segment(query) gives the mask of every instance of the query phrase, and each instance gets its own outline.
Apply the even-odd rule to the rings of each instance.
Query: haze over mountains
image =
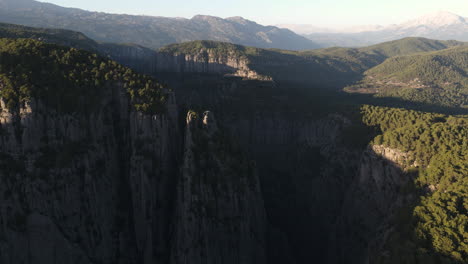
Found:
[[[424,37],[434,39],[468,41],[468,19],[449,12],[439,12],[423,16],[400,24],[387,26],[375,25],[356,26],[340,29],[330,29],[312,25],[290,24],[284,24],[276,26],[264,26],[241,17],[220,18],[215,16],[197,15],[190,19],[149,16],[142,16],[94,12],[73,8],[68,8],[32,0],[0,0],[0,22],[42,27],[66,29],[79,31],[100,42],[127,43],[133,43],[154,49],[170,44],[198,40],[211,40],[264,48],[275,48],[293,50],[305,50],[331,46],[354,47],[364,46],[409,37]]]
[[[279,27],[289,28],[297,33],[304,35],[313,41],[325,47],[332,46],[364,46],[399,39],[406,37],[424,37],[434,39],[468,41],[468,19],[459,15],[448,12],[441,11],[417,18],[400,24],[385,26],[376,25],[358,26],[340,29],[333,29],[319,28],[308,25],[279,25]]]
[[[98,12],[92,12],[74,8],[66,8],[51,4],[28,0],[0,0],[0,22],[19,24],[29,26],[66,29],[79,31],[98,41],[104,42],[127,43],[134,43],[150,48],[159,48],[168,44],[197,40],[213,40],[266,48],[276,48],[298,50],[318,48],[319,46],[302,36],[298,35],[287,29],[282,29],[272,26],[263,26],[240,17],[234,17],[223,19],[218,17],[198,15],[190,19],[161,17],[110,14]]]

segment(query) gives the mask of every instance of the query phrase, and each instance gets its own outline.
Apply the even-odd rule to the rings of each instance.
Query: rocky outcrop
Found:
[[[206,112],[202,119],[189,112],[185,139],[179,131],[177,108],[173,97],[168,100],[165,114],[149,115],[134,111],[127,94],[120,85],[110,86],[101,100],[99,109],[88,112],[60,113],[35,98],[19,109],[9,111],[1,101],[0,129],[0,264],[18,264],[77,263],[81,264],[142,263],[266,263],[266,219],[259,181],[254,164],[244,157],[241,150],[221,132],[211,113]]]
[[[0,171],[0,263],[29,263],[155,263],[168,257],[169,226],[172,204],[168,190],[176,173],[177,155],[177,114],[172,101],[167,106],[167,114],[150,116],[133,111],[123,87],[117,85],[108,89],[101,102],[99,110],[89,113],[60,113],[44,105],[40,100],[32,99],[28,105],[16,112],[7,110],[3,103],[0,115],[1,132],[0,141],[2,159]]]
[[[317,118],[305,117],[299,114],[288,114],[275,111],[255,113],[248,118],[244,115],[224,116],[221,121],[223,127],[227,127],[256,162],[258,169],[269,223],[268,234],[268,263],[306,263],[312,259],[325,264],[328,260],[328,237],[341,210],[345,192],[355,175],[359,154],[345,148],[340,142],[347,127],[351,125],[350,121],[342,116],[333,114]]]
[[[209,111],[200,116],[189,111],[184,136],[174,98],[166,105],[167,113],[147,116],[134,110],[119,84],[108,89],[95,109],[72,113],[57,112],[34,98],[20,109],[9,112],[2,101],[0,116],[0,263],[77,263],[81,264],[184,263],[307,263],[313,260],[323,263],[364,263],[367,259],[369,248],[378,248],[392,226],[389,221],[396,211],[410,199],[402,190],[412,180],[406,168],[417,166],[411,159],[411,154],[379,145],[370,146],[364,153],[344,146],[343,138],[352,122],[340,115],[313,117],[296,109],[291,110],[288,94],[280,94],[270,82],[245,81],[240,78],[220,78],[220,75],[233,75],[247,79],[268,80],[249,69],[249,60],[234,53],[218,54],[210,49],[188,54],[158,53],[138,46],[108,46],[106,53],[122,63],[153,74],[175,73],[178,86],[174,86],[185,100],[183,106],[202,105],[223,113],[218,123]],[[253,96],[252,90],[261,93],[268,91],[267,95]],[[197,73],[193,80],[190,73]],[[255,160],[255,167],[248,159]]]
[[[412,183],[414,178],[407,169],[414,165],[407,165],[410,154],[402,151],[381,145],[371,145],[362,155],[357,176],[347,192],[341,214],[336,225],[336,230],[332,242],[335,248],[332,252],[331,258],[334,263],[364,263],[368,261],[369,248],[377,249],[379,244],[383,244],[392,228],[393,218],[402,207],[406,205],[414,199],[414,194],[405,191],[405,187],[409,187]]]
[[[204,73],[230,75],[241,77],[248,79],[271,81],[270,77],[261,75],[249,67],[249,60],[245,57],[232,52],[220,54],[210,49],[201,49],[193,54],[175,53],[170,53],[162,52],[158,53],[157,64],[157,72],[164,72],[189,73]]]
[[[212,113],[206,111],[203,117],[199,117],[195,112],[189,112],[187,118],[187,127],[185,137],[185,146],[181,177],[178,182],[175,233],[173,246],[172,263],[182,264],[195,263],[266,263],[265,244],[266,220],[259,182],[253,165],[247,161],[217,127]]]
[[[262,75],[249,67],[250,61],[244,56],[232,52],[219,54],[212,49],[201,49],[196,52],[188,54],[184,53],[162,52],[155,51],[142,47],[134,45],[122,45],[104,44],[99,47],[99,52],[124,65],[145,73],[150,74],[176,73],[179,74],[213,74],[235,76],[251,80],[272,81],[271,77]]]
[[[402,151],[398,149],[393,148],[383,145],[371,145],[370,147],[374,153],[391,162],[396,166],[403,170],[407,170],[411,168],[414,168],[419,166],[418,162],[415,159],[414,153]]]

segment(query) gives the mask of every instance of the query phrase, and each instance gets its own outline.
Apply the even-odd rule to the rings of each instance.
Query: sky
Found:
[[[143,15],[190,18],[197,14],[210,15],[222,17],[241,16],[265,25],[286,24],[310,24],[322,27],[334,27],[360,25],[385,25],[404,22],[422,15],[439,11],[448,11],[468,18],[468,0],[130,0],[40,0],[44,2],[48,2],[67,7],[74,7],[94,11]]]

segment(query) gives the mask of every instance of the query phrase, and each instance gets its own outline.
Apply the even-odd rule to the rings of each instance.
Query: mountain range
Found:
[[[424,103],[435,106],[466,108],[466,102],[468,94],[466,79],[466,67],[463,61],[468,43],[456,41],[444,41],[421,38],[406,38],[360,48],[330,48],[302,51],[292,51],[276,49],[265,49],[213,41],[195,41],[168,45],[157,50],[153,50],[134,44],[99,43],[78,32],[66,30],[36,28],[0,23],[0,38],[30,38],[44,42],[84,49],[102,55],[141,72],[165,78],[165,73],[176,72],[183,74],[226,74],[253,80],[273,81],[277,83],[292,82],[306,86],[308,91],[318,88],[333,91],[341,90],[346,86],[346,91],[354,93],[376,94],[380,97],[407,98],[406,101]],[[384,74],[374,74],[380,69],[391,69]],[[442,53],[431,53],[444,50]]]
[[[385,26],[377,25],[356,26],[340,29],[332,29],[303,24],[285,24],[274,26],[265,26],[241,17],[220,18],[215,16],[197,15],[189,19],[154,16],[143,16],[94,12],[73,8],[67,8],[52,4],[29,0],[0,0],[0,22],[31,26],[50,28],[67,29],[81,32],[99,42],[124,43],[132,43],[153,49],[157,49],[169,44],[180,43],[197,40],[212,40],[262,48],[273,48],[291,50],[306,50],[333,46],[350,47],[360,47],[408,37],[422,37],[441,40],[451,40],[468,41],[468,19],[462,16],[442,11],[430,14],[399,24]]]
[[[387,26],[373,25],[345,28],[340,30],[336,29],[315,28],[310,25],[278,25],[281,27],[289,28],[300,34],[302,34],[313,41],[325,47],[334,46],[344,46],[348,47],[355,46],[365,46],[406,37],[424,37],[433,39],[446,40],[452,39],[462,41],[468,41],[468,18],[448,12],[442,11],[426,15],[400,24],[391,25]]]
[[[92,12],[74,8],[67,8],[31,0],[0,0],[0,22],[50,28],[58,28],[79,31],[100,42],[126,43],[135,43],[150,48],[156,49],[168,44],[197,40],[213,40],[266,48],[277,48],[295,50],[313,49],[319,46],[310,40],[287,29],[282,29],[272,26],[263,26],[240,17],[233,17],[224,19],[212,16],[197,15],[190,19],[161,17],[126,15],[110,14],[98,12]]]

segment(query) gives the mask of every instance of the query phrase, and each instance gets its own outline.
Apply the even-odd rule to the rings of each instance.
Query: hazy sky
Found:
[[[68,7],[75,7],[90,10],[117,13],[154,15],[155,16],[182,17],[190,18],[197,14],[211,15],[223,17],[242,16],[262,24],[278,24],[283,23],[306,24],[313,24],[319,26],[342,26],[376,24],[383,25],[402,22],[425,14],[440,11],[449,11],[464,16],[468,16],[468,0],[130,0],[40,0],[44,2],[49,2]]]

